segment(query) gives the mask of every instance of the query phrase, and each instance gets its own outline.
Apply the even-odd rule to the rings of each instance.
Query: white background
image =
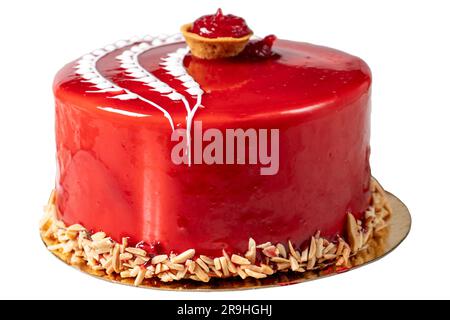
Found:
[[[42,1],[0,1],[0,153],[0,244],[0,298],[112,298],[181,299],[354,298],[450,298],[449,287],[450,196],[449,169],[450,106],[448,93],[450,82],[449,11],[448,1],[253,1],[216,1],[208,0],[160,1],[108,0]],[[339,276],[294,286],[263,290],[222,293],[178,293],[147,290],[115,285],[94,279],[71,269],[51,256],[41,243],[37,231],[42,208],[54,183],[55,163],[53,100],[51,88],[54,74],[66,63],[91,50],[119,39],[139,35],[177,32],[180,25],[207,13],[212,13],[219,6],[228,11],[244,17],[258,35],[273,33],[279,37],[331,46],[359,56],[367,61],[373,71],[372,160],[373,175],[380,180],[386,189],[393,192],[408,205],[413,216],[413,229],[406,241],[392,254],[374,264]]]

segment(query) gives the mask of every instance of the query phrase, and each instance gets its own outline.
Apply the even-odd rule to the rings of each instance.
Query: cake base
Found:
[[[383,199],[390,212],[387,227],[375,229],[367,243],[343,263],[337,260],[332,263],[322,265],[318,268],[303,272],[293,272],[288,269],[278,271],[267,277],[259,279],[248,277],[244,279],[231,277],[226,279],[210,277],[207,282],[196,281],[185,279],[169,282],[164,282],[156,277],[143,279],[138,285],[138,287],[167,290],[237,290],[262,288],[295,284],[322,278],[349,271],[379,259],[391,252],[405,239],[409,232],[411,224],[411,218],[407,207],[391,193],[381,191]],[[107,274],[104,270],[96,270],[80,259],[75,264],[72,251],[65,254],[64,250],[55,250],[55,245],[58,246],[61,242],[45,230],[45,223],[41,227],[41,236],[44,243],[54,255],[67,264],[95,277],[116,283],[128,285],[136,285],[136,277],[123,277],[118,273],[111,272]]]

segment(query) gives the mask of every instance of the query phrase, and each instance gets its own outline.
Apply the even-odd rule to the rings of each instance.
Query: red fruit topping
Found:
[[[163,248],[161,243],[159,241],[153,242],[150,244],[147,243],[143,241],[142,241],[137,244],[136,243],[136,248],[139,248],[144,250],[151,256],[158,255],[162,253],[163,252]]]
[[[244,19],[240,17],[229,14],[227,15],[223,15],[222,10],[218,9],[217,13],[213,15],[206,15],[201,17],[194,22],[190,31],[203,37],[210,38],[229,37],[238,38],[246,36],[252,32],[247,25]]]
[[[273,55],[272,48],[273,44],[277,38],[275,35],[269,35],[260,40],[253,40],[249,42],[239,56],[247,58],[265,58],[269,57]]]

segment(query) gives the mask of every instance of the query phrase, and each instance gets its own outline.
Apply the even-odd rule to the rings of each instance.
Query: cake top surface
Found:
[[[273,55],[263,58],[240,56],[226,59],[204,60],[192,56],[180,34],[171,36],[161,36],[121,41],[96,50],[65,66],[55,78],[54,89],[56,98],[88,112],[96,112],[105,116],[128,118],[132,121],[148,121],[169,124],[173,127],[182,125],[188,117],[215,122],[242,122],[271,117],[279,117],[330,110],[357,99],[369,91],[371,80],[370,70],[363,60],[335,49],[305,43],[273,39]]]

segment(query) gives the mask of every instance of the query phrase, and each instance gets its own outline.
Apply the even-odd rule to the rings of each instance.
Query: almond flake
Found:
[[[237,271],[238,275],[244,280],[246,279],[248,275],[247,274],[246,272],[239,267],[238,266]]]
[[[235,274],[237,271],[235,266],[232,262],[229,256],[225,251],[226,250],[221,251],[223,252],[223,256],[226,260],[227,261],[227,265],[228,269],[230,272]]]
[[[261,264],[260,269],[261,273],[268,274],[266,275],[270,275],[274,274],[274,270],[269,266],[265,264]]]
[[[152,258],[151,263],[151,264],[155,265],[163,262],[167,260],[168,258],[168,256],[164,254],[165,255],[158,255]]]
[[[200,259],[202,259],[206,264],[210,265],[214,265],[214,263],[213,259],[210,258],[204,255],[200,255]]]
[[[84,231],[85,229],[82,225],[78,224],[75,224],[70,226],[66,229],[69,231],[72,231],[77,232]]]
[[[120,259],[121,261],[125,261],[129,260],[133,258],[133,255],[131,253],[125,252],[126,253],[121,253],[120,255]]]
[[[176,263],[182,263],[186,262],[186,260],[193,258],[195,254],[195,250],[193,249],[189,249],[171,259],[171,262]]]
[[[253,271],[249,269],[246,269],[244,270],[247,275],[254,278],[259,279],[265,278],[268,276],[265,274]]]
[[[220,257],[219,260],[220,261],[221,269],[225,277],[227,277],[231,274],[229,274],[229,270],[227,265],[227,261],[225,257]]]
[[[344,248],[345,246],[345,245],[344,241],[340,238],[339,239],[338,247],[336,253],[337,256],[341,256]]]
[[[137,256],[146,257],[147,253],[145,250],[138,248],[131,247],[127,247],[125,250],[125,251]]]
[[[214,265],[215,269],[220,270],[221,270],[221,265],[220,260],[219,258],[215,258],[214,261]]]
[[[173,270],[180,271],[185,269],[185,266],[181,264],[179,264],[173,263],[169,261],[165,261],[164,264],[168,266],[170,270]]]
[[[289,263],[290,261],[291,260],[279,257],[275,257],[270,259],[272,262],[279,263]]]
[[[335,248],[335,245],[334,244],[330,242],[325,248],[323,251],[323,254],[327,254],[329,252],[334,248]]]
[[[287,258],[287,253],[285,248],[283,244],[279,243],[276,246],[280,255],[284,258]]]
[[[193,274],[196,266],[196,263],[195,262],[191,260],[187,260],[186,263],[186,267],[187,265],[188,271],[192,274]]]
[[[209,272],[209,268],[207,264],[200,258],[198,258],[195,260],[197,264],[198,265],[206,272]]]
[[[316,240],[316,258],[318,259],[322,257],[323,255],[323,248],[324,250],[323,243],[323,238],[318,238],[320,239]]]
[[[223,273],[216,268],[215,267],[211,267],[211,269],[220,279],[223,275]]]
[[[264,249],[272,245],[271,242],[267,242],[256,246],[256,248],[260,249]]]
[[[310,260],[314,257],[315,259],[316,249],[316,242],[314,237],[311,238],[311,239],[308,255],[308,260]]]
[[[307,262],[308,258],[308,249],[304,249],[306,250],[303,250],[301,254],[300,263],[302,263]]]
[[[288,263],[278,263],[277,266],[277,270],[282,270],[289,269],[291,266],[290,262],[286,262]]]
[[[119,245],[116,244],[113,250],[113,254],[112,257],[108,259],[113,267],[114,272],[119,273],[120,271],[120,267],[119,250]]]
[[[187,267],[185,268],[184,269],[177,272],[176,276],[177,280],[180,280],[184,278],[188,270],[187,271]]]
[[[297,271],[299,269],[299,265],[297,260],[291,255],[290,254],[289,261],[291,266],[291,270],[293,271]]]
[[[248,249],[249,251],[255,248],[256,248],[256,243],[254,239],[252,238],[249,239]]]
[[[106,267],[106,273],[107,275],[111,275],[114,271],[114,265],[113,267],[112,262],[108,267],[107,269]]]
[[[245,258],[249,260],[252,264],[254,264],[256,260],[256,247],[252,247],[250,250],[245,253]]]
[[[147,262],[144,258],[143,260],[143,257],[138,256],[134,261],[134,264],[137,265],[142,265],[146,263]]]
[[[134,286],[138,286],[141,285],[145,277],[146,271],[146,269],[142,268],[141,268],[138,273],[135,280],[134,285]]]
[[[175,279],[173,278],[171,273],[163,273],[159,275],[160,280],[163,282],[171,282]]]
[[[271,245],[270,246],[264,247],[264,249],[262,251],[264,255],[271,258],[276,257],[279,255],[279,251],[278,250],[275,246]]]
[[[292,256],[294,256],[299,262],[301,259],[301,258],[298,254],[296,250],[295,250],[291,241],[289,239],[288,243],[289,251]]]
[[[121,249],[120,253],[124,253],[126,248],[128,247],[128,238],[126,237],[122,237]]]
[[[326,254],[322,257],[326,260],[334,260],[336,257],[336,255],[334,254]]]
[[[99,241],[105,238],[106,237],[106,233],[104,232],[98,232],[94,234],[91,237],[92,240],[95,241]]]
[[[348,213],[347,216],[347,227],[346,225],[347,236],[350,246],[351,251],[353,252],[357,252],[359,248],[359,243],[358,226],[355,218],[352,213]]]
[[[231,258],[231,261],[236,264],[241,265],[249,265],[252,263],[249,260],[238,255],[234,254],[233,254]]]
[[[202,281],[204,282],[208,282],[210,278],[206,272],[200,267],[197,264],[194,270],[195,275]]]

